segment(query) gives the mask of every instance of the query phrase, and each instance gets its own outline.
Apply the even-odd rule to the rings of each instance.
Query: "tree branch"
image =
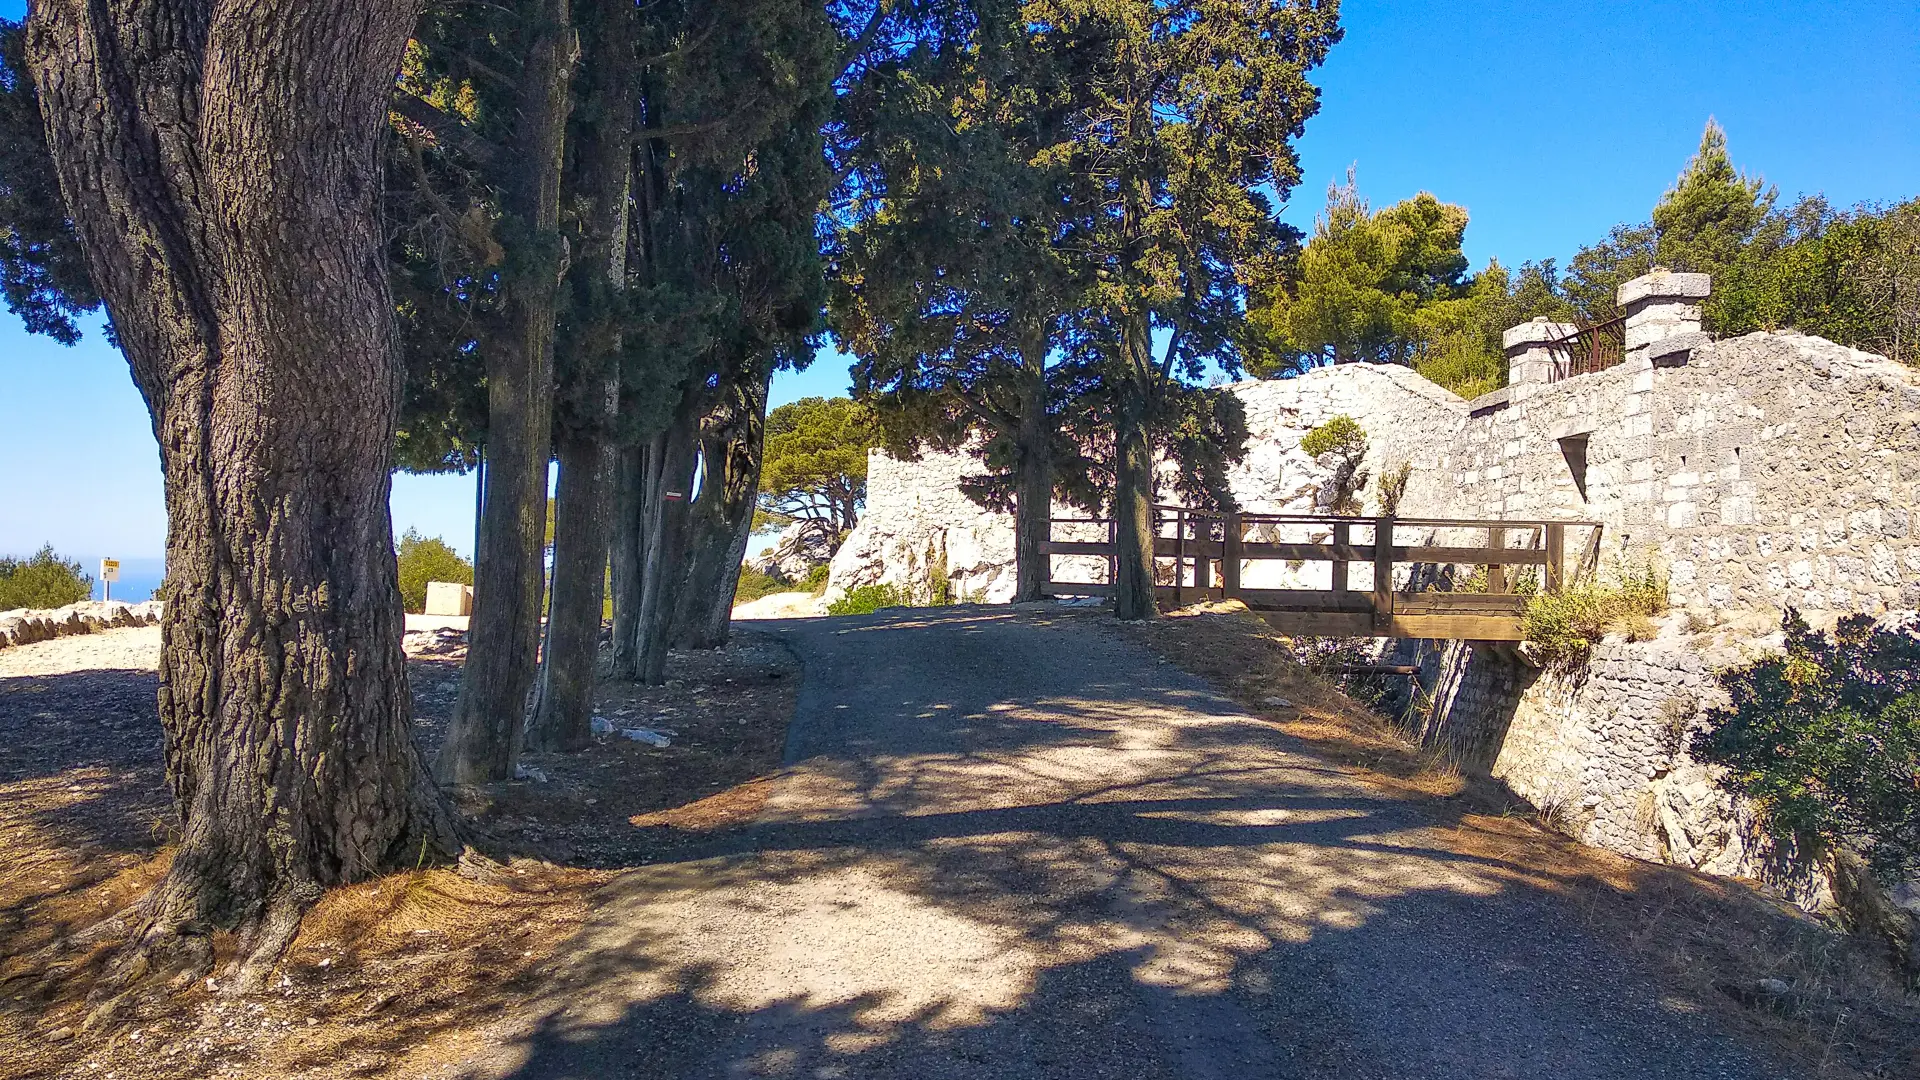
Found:
[[[389,105],[392,112],[427,130],[439,144],[458,150],[481,165],[490,165],[502,154],[497,146],[476,133],[459,119],[403,88],[396,88]]]
[[[859,35],[850,43],[842,54],[843,60],[839,78],[844,78],[863,57],[883,24],[891,13],[894,5],[894,0],[878,0],[873,13]]]

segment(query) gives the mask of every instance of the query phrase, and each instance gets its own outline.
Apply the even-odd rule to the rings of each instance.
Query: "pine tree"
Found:
[[[1669,269],[1718,275],[1729,268],[1771,212],[1777,193],[1760,179],[1737,172],[1729,159],[1725,131],[1710,117],[1702,136],[1698,151],[1652,211],[1656,261]]]

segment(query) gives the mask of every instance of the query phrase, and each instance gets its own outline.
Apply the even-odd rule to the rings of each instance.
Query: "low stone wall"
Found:
[[[1383,654],[1395,662],[1419,664],[1422,698],[1400,721],[1409,734],[1426,746],[1442,748],[1465,769],[1492,776],[1535,805],[1551,824],[1582,842],[1636,858],[1764,882],[1785,899],[1811,912],[1832,910],[1833,885],[1818,865],[1762,827],[1750,807],[1718,786],[1718,768],[1694,760],[1688,749],[1708,709],[1725,701],[1714,674],[1781,645],[1777,634],[1757,638],[1733,631],[1687,633],[1684,615],[1663,619],[1660,638],[1643,642],[1609,641],[1595,647],[1587,664],[1574,669],[1542,671],[1526,663],[1512,646],[1499,644],[1396,642]],[[1884,618],[1884,625],[1913,625],[1914,615],[1895,611]]]
[[[139,603],[85,601],[55,609],[22,609],[0,612],[0,647],[18,646],[74,634],[83,634],[111,628],[150,625],[159,623],[162,607],[162,601],[151,600]]]

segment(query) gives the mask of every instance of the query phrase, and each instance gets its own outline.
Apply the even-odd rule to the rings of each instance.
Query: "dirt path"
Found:
[[[962,608],[776,624],[805,669],[788,760],[756,828],[704,851],[623,875],[603,896],[595,919],[557,962],[558,986],[491,1033],[496,1050],[458,1073],[496,1077],[1091,1077],[1536,1078],[1787,1076],[1580,930],[1574,899],[1541,871],[1452,845],[1444,809],[1359,783],[1187,676],[1083,620]]]

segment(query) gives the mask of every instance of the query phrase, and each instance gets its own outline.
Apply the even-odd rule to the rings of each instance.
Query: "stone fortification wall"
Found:
[[[1750,810],[1717,786],[1713,768],[1693,760],[1687,749],[1708,707],[1725,702],[1713,674],[1779,642],[1777,637],[1754,639],[1738,633],[1686,634],[1683,616],[1664,620],[1661,638],[1644,642],[1609,641],[1596,647],[1587,665],[1572,671],[1538,671],[1502,648],[1453,642],[1434,650],[1421,678],[1432,698],[1410,725],[1423,743],[1447,748],[1465,767],[1490,774],[1537,807],[1554,826],[1583,842],[1641,859],[1673,863],[1705,872],[1764,880],[1793,902],[1814,911],[1831,905],[1831,887],[1823,873],[1768,833]]]
[[[1512,331],[1514,386],[1468,403],[1401,367],[1346,366],[1232,387],[1245,405],[1251,437],[1246,459],[1229,474],[1235,497],[1250,512],[1310,512],[1329,472],[1298,449],[1308,431],[1337,415],[1353,416],[1370,435],[1366,467],[1374,477],[1403,461],[1412,465],[1402,516],[1583,519],[1601,522],[1601,571],[1648,561],[1667,573],[1673,612],[1653,642],[1607,642],[1578,673],[1541,673],[1507,648],[1458,643],[1394,643],[1390,651],[1420,658],[1429,705],[1410,723],[1425,742],[1448,745],[1464,763],[1498,776],[1582,840],[1629,855],[1773,881],[1798,902],[1816,908],[1827,898],[1825,880],[1773,843],[1683,747],[1714,691],[1713,671],[1769,647],[1782,607],[1796,606],[1817,625],[1848,612],[1889,613],[1920,605],[1920,377],[1900,365],[1814,337],[1767,332],[1711,343],[1683,318],[1663,340],[1630,323],[1627,361],[1597,373],[1547,382],[1540,346],[1570,328],[1532,324]],[[834,562],[832,582],[841,586],[884,580],[906,585],[943,559],[956,594],[1004,601],[1013,591],[1011,518],[982,511],[959,493],[958,482],[979,468],[968,456],[935,454],[904,463],[876,453],[870,468],[868,513]],[[1251,587],[1326,587],[1327,567],[1252,563],[1242,578]],[[1060,562],[1055,577],[1099,580],[1094,568]]]
[[[1668,572],[1673,603],[1730,617],[1756,614],[1769,625],[1788,604],[1812,615],[1920,607],[1920,379],[1901,365],[1809,336],[1761,333],[1695,347],[1657,363],[1644,356],[1598,373],[1464,401],[1404,368],[1357,365],[1321,369],[1296,378],[1237,384],[1251,432],[1246,459],[1229,474],[1234,494],[1248,512],[1309,512],[1329,471],[1299,451],[1306,432],[1336,415],[1354,416],[1370,435],[1366,466],[1375,477],[1403,461],[1413,466],[1401,513],[1406,516],[1581,519],[1601,521],[1600,561],[1602,568],[1651,560]],[[907,581],[938,562],[927,554],[944,550],[955,593],[1002,601],[1012,594],[1012,517],[983,511],[959,492],[958,481],[980,468],[968,455],[931,453],[908,463],[876,451],[870,461],[867,513],[834,562],[833,585]],[[1243,579],[1250,587],[1326,586],[1326,564],[1256,563]]]

